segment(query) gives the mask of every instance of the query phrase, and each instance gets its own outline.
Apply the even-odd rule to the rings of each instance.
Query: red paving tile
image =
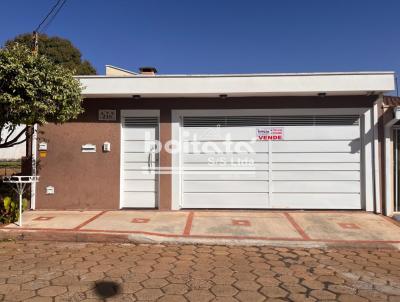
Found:
[[[99,217],[107,212],[108,211],[103,211],[95,215],[89,219],[80,224],[76,227],[75,226],[74,230],[78,230],[91,222],[95,220]]]
[[[304,229],[300,227],[300,226],[291,215],[287,212],[284,213],[284,214],[287,219],[296,230],[302,237],[305,240],[309,240],[311,239],[308,234],[304,231]]]
[[[360,229],[360,228],[357,224],[351,223],[338,223],[339,226],[344,229]]]
[[[248,220],[242,220],[232,219],[232,225],[239,226],[251,226],[251,222]]]
[[[191,230],[193,222],[194,216],[194,212],[189,212],[186,223],[183,233],[183,235],[187,236],[190,235]]]
[[[148,218],[133,218],[131,221],[131,223],[146,223],[150,222],[150,219]]]

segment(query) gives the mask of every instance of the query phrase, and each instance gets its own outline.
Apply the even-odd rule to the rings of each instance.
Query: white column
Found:
[[[365,192],[364,190],[365,202],[365,211],[374,211],[374,201],[375,197],[374,190],[374,142],[373,127],[374,123],[373,116],[373,109],[371,108],[365,112],[364,117],[364,176]]]
[[[385,207],[387,216],[392,216],[394,209],[394,185],[393,187],[394,182],[392,170],[393,156],[392,158],[393,152],[393,145],[392,126],[400,119],[394,118],[386,124],[384,130],[385,166],[385,202],[386,206]]]
[[[375,209],[376,213],[382,213],[381,204],[381,196],[380,173],[380,169],[379,144],[379,130],[378,123],[379,115],[378,110],[379,102],[378,102],[374,104],[373,110],[374,114],[373,117],[374,123],[373,133],[374,139],[374,176],[375,184],[374,188],[375,194]]]
[[[33,128],[32,143],[31,147],[32,149],[32,176],[37,176],[37,171],[36,167],[37,163],[37,134],[38,126],[36,123]],[[36,182],[32,182],[31,185],[31,208],[33,211],[36,207]]]

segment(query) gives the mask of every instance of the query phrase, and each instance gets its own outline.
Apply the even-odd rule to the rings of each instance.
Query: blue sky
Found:
[[[388,70],[400,72],[400,0],[201,0],[83,0],[68,0],[63,9],[47,30],[48,35],[57,35],[70,39],[82,52],[85,58],[91,61],[100,74],[104,74],[104,64],[110,64],[133,70],[141,66],[154,66],[162,73],[251,73]],[[32,31],[56,0],[2,0],[0,14],[0,44],[18,34]]]

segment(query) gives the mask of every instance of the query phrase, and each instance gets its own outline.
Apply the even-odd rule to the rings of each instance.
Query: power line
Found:
[[[42,27],[41,31],[42,33],[46,31],[49,26],[55,18],[65,4],[67,0],[64,0],[55,12],[50,18],[48,22]]]
[[[49,12],[36,28],[34,31],[37,32],[44,32],[45,28],[46,30],[47,28],[57,15],[60,11],[66,2],[68,0],[58,0],[54,6],[53,6]],[[46,22],[47,20],[47,24]]]

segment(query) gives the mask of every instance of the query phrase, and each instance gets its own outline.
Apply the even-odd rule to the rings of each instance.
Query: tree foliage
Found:
[[[96,74],[96,71],[89,61],[85,60],[82,60],[82,55],[80,51],[68,40],[57,36],[50,37],[45,34],[39,34],[39,54],[44,55],[54,62],[56,64],[58,64],[71,70],[77,75],[91,75]],[[30,49],[32,45],[32,35],[28,33],[19,35],[13,39],[6,42],[6,46],[9,46],[14,43],[18,43],[24,45]]]
[[[22,143],[27,139],[23,137],[27,127],[36,124],[42,125],[48,122],[62,123],[75,118],[83,111],[81,104],[82,100],[81,93],[82,88],[78,80],[73,77],[73,72],[69,69],[55,64],[45,56],[33,54],[28,48],[17,43],[13,43],[6,47],[0,50],[0,148],[6,148]],[[26,125],[23,129],[18,131],[18,133],[14,133],[18,125]]]

